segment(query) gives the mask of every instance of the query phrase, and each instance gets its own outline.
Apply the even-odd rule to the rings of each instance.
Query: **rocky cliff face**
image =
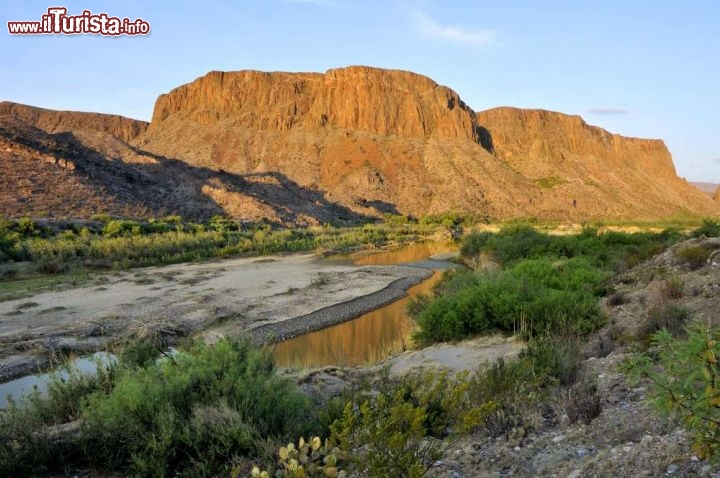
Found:
[[[497,156],[506,161],[516,169],[532,177],[561,173],[565,162],[572,158],[601,159],[608,167],[619,168],[644,169],[658,177],[671,178],[676,176],[671,156],[662,140],[629,138],[610,133],[600,128],[588,125],[581,117],[543,110],[531,110],[505,107],[501,107],[477,113],[477,120],[486,130],[490,142],[489,146]]]
[[[131,119],[121,116],[96,113],[84,113],[68,111],[59,111],[40,108],[5,101],[0,103],[0,116],[6,115],[11,116],[48,133],[69,132],[81,130],[106,132],[126,142],[131,140],[146,130],[148,126],[147,122]]]
[[[164,209],[202,216],[217,210],[244,219],[261,218],[306,223],[344,218],[348,219],[392,213],[419,215],[449,211],[472,213],[492,219],[534,217],[576,221],[611,218],[648,219],[683,213],[718,216],[720,205],[676,175],[669,152],[662,141],[626,138],[586,124],[580,117],[545,111],[499,108],[477,113],[464,104],[457,93],[423,76],[408,72],[351,66],[320,73],[212,72],[157,98],[151,124],[110,115],[50,111],[11,103],[0,103],[0,114],[51,134],[71,132],[69,141],[80,144],[93,158],[120,159],[113,167],[130,167],[149,175],[163,192],[157,194]],[[111,182],[111,174],[99,175],[103,162],[93,162],[94,181]],[[196,196],[201,199],[192,207],[182,207]],[[152,202],[151,195],[143,194],[143,203]],[[141,190],[125,183],[121,189]],[[66,158],[76,164],[78,157]]]
[[[678,213],[717,214],[717,206],[676,176],[670,154],[662,141],[626,138],[586,124],[581,118],[545,111],[502,108],[476,113],[463,103],[457,93],[419,74],[363,67],[352,67],[317,73],[212,72],[157,99],[151,126],[133,142],[141,148],[210,168],[246,175],[275,171],[305,187],[325,192],[328,199],[367,213],[390,212],[419,215],[449,210],[468,211],[495,218],[526,216],[577,220],[609,217],[650,218]]]
[[[157,99],[150,130],[161,128],[166,120],[180,117],[204,125],[213,125],[227,120],[227,124],[266,131],[285,132],[295,128],[310,131],[338,128],[386,136],[453,138],[476,139],[474,112],[462,103],[457,93],[438,84],[426,77],[407,72],[360,67],[329,70],[326,74],[305,73],[267,73],[255,71],[225,72],[212,72],[191,83],[180,87]]]

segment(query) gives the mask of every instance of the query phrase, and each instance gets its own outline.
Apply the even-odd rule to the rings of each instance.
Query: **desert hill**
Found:
[[[608,218],[650,219],[681,213],[717,216],[720,210],[716,202],[676,175],[671,157],[663,141],[626,138],[586,124],[581,118],[547,111],[499,108],[477,113],[467,106],[453,90],[415,73],[364,67],[348,67],[321,73],[212,72],[157,98],[151,124],[111,115],[59,112],[0,102],[0,115],[53,136],[68,134],[95,160],[93,180],[107,189],[128,191],[121,203],[136,199],[146,207],[198,217],[220,212],[244,219],[266,218],[306,223],[396,213],[418,215],[448,211],[470,212],[493,219],[530,216],[573,220]],[[138,172],[158,189],[153,193],[145,186],[132,188],[112,167]],[[18,197],[16,182],[0,185],[0,194]],[[15,144],[22,144],[23,132],[5,121],[2,126],[15,134]],[[18,214],[18,209],[10,210],[0,200],[0,214]],[[130,207],[129,214],[155,214]],[[103,164],[113,171],[102,177]],[[2,152],[0,164],[9,164]],[[22,169],[16,157],[15,173]]]
[[[75,129],[71,132],[49,133],[33,126],[12,115],[0,115],[0,216],[17,217],[28,215],[33,217],[57,219],[83,219],[99,213],[122,217],[157,217],[169,214],[179,214],[184,217],[202,219],[225,214],[249,220],[258,220],[265,217],[288,223],[326,222],[339,219],[355,220],[364,219],[339,205],[327,203],[316,191],[308,191],[279,175],[270,173],[240,176],[192,166],[183,162],[154,155],[134,148],[106,131],[92,129],[97,123],[85,122],[84,113],[74,113],[80,117],[71,119],[73,125],[82,124],[86,129]]]

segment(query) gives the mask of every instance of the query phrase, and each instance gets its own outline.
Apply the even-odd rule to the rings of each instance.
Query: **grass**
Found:
[[[552,177],[547,177],[536,179],[535,182],[539,187],[547,189],[552,189],[557,186],[562,184],[566,184],[569,182],[562,178],[555,176],[550,176]]]
[[[678,252],[678,256],[688,265],[691,270],[696,270],[704,266],[712,253],[717,248],[704,245],[699,246],[693,246],[682,249]]]

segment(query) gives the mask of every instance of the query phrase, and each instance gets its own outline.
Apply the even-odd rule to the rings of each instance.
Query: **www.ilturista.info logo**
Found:
[[[115,36],[122,35],[147,35],[150,31],[150,24],[139,18],[133,21],[126,18],[111,17],[105,13],[95,14],[88,10],[84,10],[81,15],[67,15],[67,7],[51,7],[47,9],[47,14],[42,15],[41,21],[15,21],[7,22],[9,33],[21,35],[56,34],[91,34]]]

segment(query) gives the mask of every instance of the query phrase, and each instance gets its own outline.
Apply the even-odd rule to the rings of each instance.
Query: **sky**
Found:
[[[148,1],[144,0],[39,2],[0,0],[0,99],[49,108],[112,113],[150,121],[156,96],[214,70],[317,71],[351,65],[363,65],[415,71],[455,90],[468,105],[477,111],[499,106],[546,109],[581,115],[587,122],[621,135],[663,139],[672,152],[678,175],[689,180],[720,182],[720,0],[475,0],[368,0]],[[6,21],[40,20],[50,6],[65,5],[70,15],[87,11],[147,21],[152,28],[148,36],[52,35],[9,35]]]

